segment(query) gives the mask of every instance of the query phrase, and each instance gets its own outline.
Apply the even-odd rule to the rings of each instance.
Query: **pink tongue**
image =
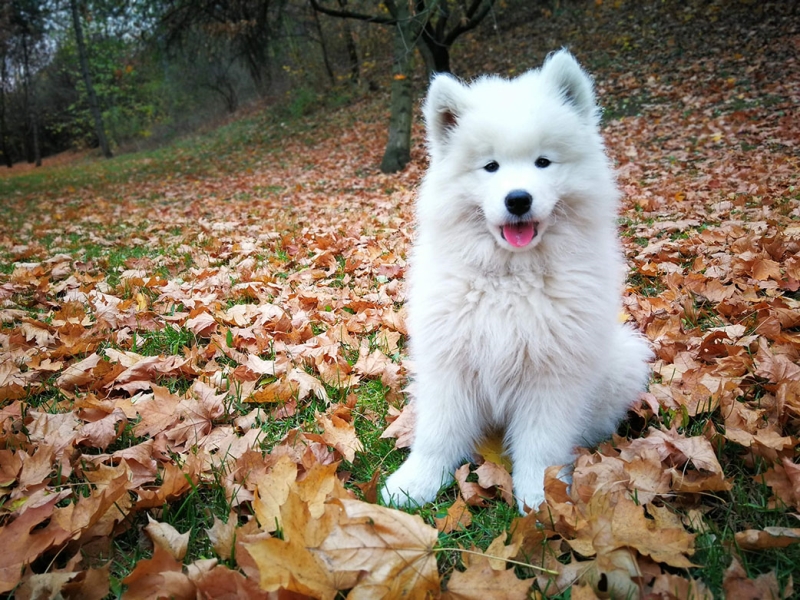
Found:
[[[512,224],[504,225],[502,229],[504,237],[512,246],[519,248],[523,247],[530,243],[537,233],[533,222],[523,222]]]

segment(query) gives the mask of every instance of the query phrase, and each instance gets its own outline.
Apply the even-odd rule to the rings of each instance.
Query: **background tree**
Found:
[[[7,90],[10,86],[8,67],[10,61],[9,57],[11,30],[10,26],[11,20],[11,4],[4,4],[0,9],[0,151],[3,156],[3,160],[8,168],[12,168],[13,164],[12,155],[8,146],[8,136],[6,120],[6,102]]]
[[[329,16],[375,23],[390,27],[393,32],[393,54],[391,112],[387,145],[381,163],[381,170],[389,174],[403,169],[410,159],[410,147],[413,99],[411,76],[412,54],[414,47],[418,48],[425,62],[428,72],[450,71],[450,48],[459,36],[473,29],[482,21],[494,4],[494,0],[472,0],[468,2],[454,2],[450,0],[415,0],[410,3],[405,0],[384,0],[380,4],[384,11],[363,12],[349,9],[346,0],[337,0],[335,8],[332,1],[309,0],[314,9]]]
[[[42,157],[40,138],[39,111],[37,104],[37,88],[34,73],[42,53],[49,7],[47,3],[34,0],[12,0],[10,4],[9,31],[11,35],[12,51],[16,56],[18,69],[16,75],[22,83],[24,106],[24,123],[25,133],[22,138],[27,160],[40,166]]]
[[[271,43],[278,35],[288,0],[166,0],[167,7],[162,20],[171,43],[186,41],[186,35],[199,29],[212,38],[227,40],[238,57],[245,62],[256,88],[261,95],[266,94],[271,80],[270,65],[270,51],[274,49]]]
[[[89,102],[89,105],[99,145],[103,154],[107,158],[112,158],[112,153],[106,135],[102,116],[89,69],[88,53],[84,39],[83,32],[78,4],[78,0],[70,0],[70,6],[72,19],[81,71]]]

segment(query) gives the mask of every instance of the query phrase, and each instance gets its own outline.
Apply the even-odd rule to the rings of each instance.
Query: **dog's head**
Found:
[[[575,204],[593,195],[595,186],[613,187],[598,130],[599,118],[591,80],[568,51],[562,50],[550,56],[539,70],[531,71],[511,80],[489,75],[468,85],[447,74],[438,75],[432,81],[424,106],[431,166],[428,185],[432,186],[433,206],[419,208],[424,211],[450,211],[451,218],[466,218],[474,222],[476,212],[483,217],[484,225],[502,248],[514,252],[521,252],[536,246],[557,217],[580,207],[564,205],[556,212],[558,204]],[[452,201],[458,195],[458,207],[439,204]]]

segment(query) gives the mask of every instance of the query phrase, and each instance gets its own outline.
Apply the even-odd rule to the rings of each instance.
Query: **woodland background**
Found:
[[[732,1],[493,2],[476,24],[483,2],[316,2],[325,9],[368,15],[371,20],[335,18],[301,2],[32,2],[13,0],[0,8],[5,155],[15,163],[0,174],[0,593],[17,598],[597,598],[792,598],[800,559],[800,295],[800,62],[800,17],[796,3]],[[417,102],[442,56],[426,41],[449,41],[448,66],[465,79],[487,71],[512,76],[540,63],[549,51],[567,45],[596,78],[605,138],[623,193],[619,227],[629,267],[625,314],[650,339],[656,354],[650,386],[611,441],[580,452],[570,488],[548,473],[545,502],[524,518],[517,515],[507,461],[499,448],[483,445],[434,503],[405,513],[375,504],[379,482],[400,465],[413,432],[413,416],[403,404],[413,366],[406,361],[404,316],[406,255],[414,232],[413,198],[426,162]],[[408,158],[386,164],[387,151],[402,147],[408,127]],[[76,47],[79,28],[95,104]],[[109,145],[104,153],[91,104],[96,106]]]

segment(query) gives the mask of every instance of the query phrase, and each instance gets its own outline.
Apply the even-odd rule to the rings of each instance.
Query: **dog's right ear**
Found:
[[[450,74],[442,73],[436,75],[431,82],[423,108],[427,131],[428,141],[431,152],[435,152],[446,145],[450,136],[457,126],[464,113],[466,106],[465,100],[468,87]]]

